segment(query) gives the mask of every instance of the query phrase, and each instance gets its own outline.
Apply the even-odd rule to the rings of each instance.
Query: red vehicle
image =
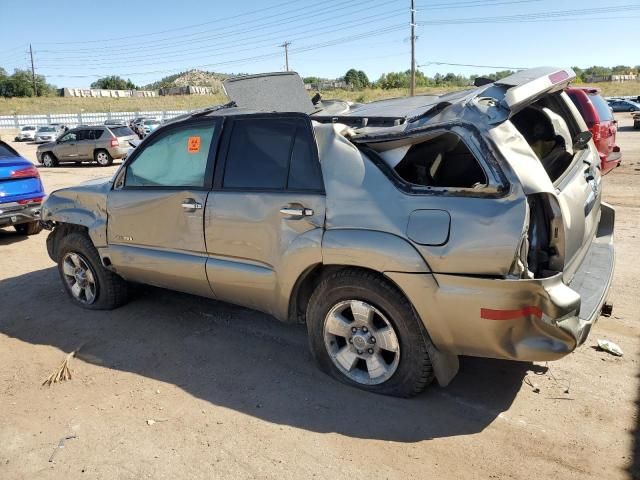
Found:
[[[565,90],[580,112],[586,123],[592,135],[595,144],[599,152],[601,163],[601,173],[605,174],[620,165],[622,158],[620,148],[616,144],[617,123],[609,106],[600,94],[600,90],[596,88],[582,87],[572,87]]]

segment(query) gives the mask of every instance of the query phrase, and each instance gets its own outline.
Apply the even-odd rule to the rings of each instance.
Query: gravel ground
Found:
[[[639,258],[640,212],[640,131],[632,131],[629,115],[620,115],[619,143],[624,151],[624,165],[604,178],[605,199],[616,207],[617,270],[610,299],[614,302],[613,316],[599,320],[586,344],[566,358],[548,365],[462,358],[460,373],[448,388],[433,387],[415,399],[403,400],[366,394],[334,382],[316,369],[307,350],[304,326],[284,326],[266,315],[227,304],[153,288],[142,287],[132,302],[112,312],[89,312],[73,306],[65,295],[54,266],[45,252],[46,233],[23,239],[7,228],[0,233],[0,478],[194,479],[199,478],[391,478],[531,479],[536,478],[640,478],[638,439],[638,355],[640,276]],[[41,170],[47,191],[112,173],[116,167],[72,166]],[[73,380],[48,388],[40,384],[80,343],[85,345],[72,363]],[[610,339],[623,347],[625,357],[617,358],[593,348],[598,338]],[[13,144],[28,158],[34,160],[35,145]],[[56,454],[53,463],[48,460],[61,438],[75,435]]]

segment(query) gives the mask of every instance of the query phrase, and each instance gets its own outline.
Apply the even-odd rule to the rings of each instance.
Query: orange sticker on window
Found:
[[[192,136],[188,138],[188,152],[191,153],[197,153],[200,151],[201,141],[201,137],[199,136]]]

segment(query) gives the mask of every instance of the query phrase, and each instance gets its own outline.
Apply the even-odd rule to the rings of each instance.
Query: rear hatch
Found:
[[[117,139],[118,139],[119,147],[128,149],[130,146],[129,141],[131,140],[138,139],[138,136],[127,126],[108,126],[108,128]]]
[[[588,132],[588,128],[578,110],[563,90],[574,77],[573,71],[563,71],[552,72],[536,69],[543,77],[537,77],[531,73],[520,75],[521,83],[512,75],[499,84],[510,86],[500,104],[510,110],[510,123],[518,129],[541,162],[518,162],[506,157],[522,182],[532,210],[536,204],[546,203],[544,215],[531,211],[531,222],[544,217],[548,222],[537,234],[543,233],[549,237],[537,241],[548,243],[550,253],[556,248],[560,262],[557,267],[562,269],[565,282],[569,283],[588,251],[597,231],[601,213],[601,180],[599,168],[600,158],[593,141],[580,146],[576,141],[580,132]],[[529,244],[537,240],[531,237],[534,225],[530,225]],[[560,218],[564,227],[563,232],[559,228]]]

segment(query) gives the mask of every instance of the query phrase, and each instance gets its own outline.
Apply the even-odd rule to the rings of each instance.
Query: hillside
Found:
[[[218,91],[222,91],[222,82],[231,75],[197,70],[191,70],[183,72],[165,77],[160,80],[144,86],[143,88],[147,90],[156,90],[160,88],[164,88],[186,86],[202,86],[211,87]]]

